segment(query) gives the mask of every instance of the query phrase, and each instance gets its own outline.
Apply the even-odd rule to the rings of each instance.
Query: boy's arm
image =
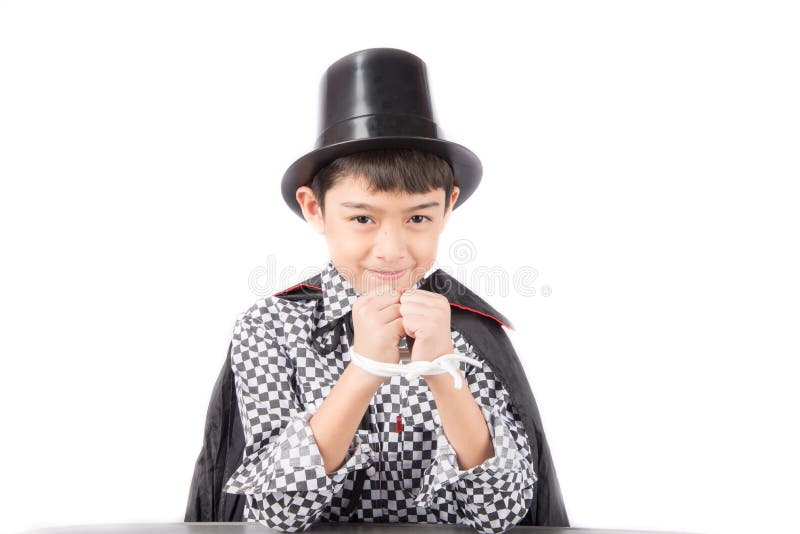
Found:
[[[309,421],[327,472],[335,472],[347,458],[348,450],[364,413],[378,389],[387,377],[380,377],[367,372],[351,361],[347,366],[337,382]]]
[[[246,518],[254,517],[268,527],[288,532],[305,530],[316,522],[334,495],[341,491],[348,473],[372,465],[372,455],[365,431],[355,430],[371,398],[367,393],[367,382],[357,374],[360,370],[346,370],[328,397],[335,397],[331,403],[323,402],[324,412],[314,417],[315,426],[321,429],[319,443],[310,423],[314,407],[301,410],[292,386],[293,362],[284,352],[276,330],[245,313],[235,324],[232,340],[231,362],[246,442],[243,461],[223,487],[224,492],[245,494],[247,503]],[[341,442],[329,441],[327,433],[332,417],[352,415],[356,424],[347,423],[348,435],[339,427],[339,437],[346,436],[344,452],[340,452]],[[337,465],[336,469],[329,473],[323,458],[323,449],[328,463]],[[342,404],[350,402],[354,404],[343,409]],[[352,387],[357,381],[362,387]],[[344,387],[338,387],[344,379]]]
[[[436,492],[444,488],[453,489],[460,510],[469,525],[482,533],[501,533],[517,525],[527,513],[533,501],[533,485],[537,478],[533,468],[531,451],[525,426],[512,408],[509,395],[486,361],[475,353],[460,333],[454,330],[452,334],[454,351],[479,360],[483,367],[468,366],[465,378],[468,389],[454,390],[452,377],[448,374],[424,375],[434,399],[441,424],[436,426],[437,450],[433,461],[424,474],[422,486],[416,499],[420,506],[430,506]],[[472,432],[472,448],[468,443]]]

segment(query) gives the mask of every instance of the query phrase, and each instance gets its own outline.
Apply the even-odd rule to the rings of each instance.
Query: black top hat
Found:
[[[396,48],[371,48],[348,54],[328,67],[320,83],[321,104],[318,136],[313,150],[295,161],[284,174],[281,185],[283,199],[297,215],[303,218],[302,211],[295,197],[297,188],[308,185],[318,171],[338,157],[366,150],[388,148],[413,148],[436,154],[448,162],[452,168],[460,193],[453,210],[462,204],[476,189],[482,176],[482,165],[477,156],[465,147],[440,137],[440,130],[436,123],[429,90],[425,63],[414,54]]]

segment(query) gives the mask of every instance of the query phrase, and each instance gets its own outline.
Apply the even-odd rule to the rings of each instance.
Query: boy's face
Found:
[[[439,237],[445,226],[459,193],[459,188],[455,185],[445,214],[445,194],[442,188],[421,194],[378,192],[372,193],[368,191],[366,182],[350,175],[339,180],[337,184],[326,192],[324,217],[310,187],[299,187],[295,195],[306,219],[317,231],[325,236],[333,264],[361,295],[373,289],[405,289],[413,285],[432,267],[436,257]],[[401,271],[395,276],[382,276],[375,271]]]

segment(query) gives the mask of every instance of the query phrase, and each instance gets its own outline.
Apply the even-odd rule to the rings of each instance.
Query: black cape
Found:
[[[451,327],[461,332],[477,353],[487,361],[506,389],[527,430],[537,480],[534,484],[532,506],[519,525],[570,526],[550,452],[544,432],[538,408],[522,365],[503,326],[512,327],[509,321],[468,288],[443,270],[439,269],[432,273],[419,288],[445,295],[451,304]],[[206,417],[203,444],[196,463],[190,487],[184,522],[242,522],[245,495],[222,492],[222,487],[243,460],[244,434],[238,408],[230,357],[232,344],[229,344],[227,357],[215,383]],[[318,274],[274,296],[291,300],[322,299],[321,275]]]

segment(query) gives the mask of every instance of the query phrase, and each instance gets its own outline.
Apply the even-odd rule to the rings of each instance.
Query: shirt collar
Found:
[[[333,321],[350,311],[354,303],[360,295],[347,279],[337,269],[330,259],[321,271],[322,300],[323,308],[320,325]],[[411,288],[418,288],[438,268],[435,263]]]

